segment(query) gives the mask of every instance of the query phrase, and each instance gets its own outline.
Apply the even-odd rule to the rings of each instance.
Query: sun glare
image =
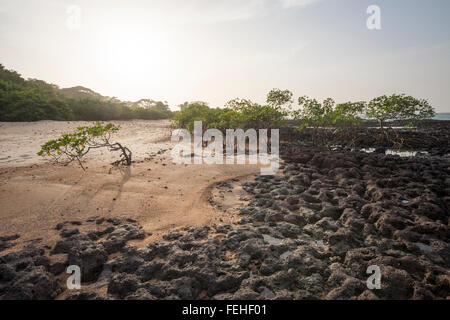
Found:
[[[134,83],[151,83],[156,80],[166,72],[168,67],[167,60],[168,55],[171,49],[168,45],[165,32],[159,28],[152,27],[150,23],[146,21],[127,19],[127,15],[122,15],[118,14],[108,14],[92,22],[94,26],[89,28],[89,32],[95,32],[90,34],[92,41],[90,54],[93,61],[97,61],[109,78],[119,79],[123,82]]]

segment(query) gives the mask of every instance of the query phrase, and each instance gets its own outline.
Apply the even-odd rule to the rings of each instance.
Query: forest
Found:
[[[155,120],[172,118],[172,114],[167,102],[157,101],[150,99],[142,99],[135,102],[124,102],[114,98],[102,96],[90,89],[80,86],[69,88],[60,88],[56,85],[37,79],[24,79],[18,72],[4,68],[0,63],[0,121],[28,121],[51,120],[80,120],[87,121],[120,120],[138,119]]]

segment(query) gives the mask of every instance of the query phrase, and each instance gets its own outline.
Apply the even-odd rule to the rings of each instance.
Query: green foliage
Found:
[[[220,122],[219,115],[222,111],[219,109],[213,109],[209,107],[206,103],[202,102],[193,102],[184,107],[181,111],[175,114],[172,120],[175,127],[181,128],[185,128],[191,132],[193,132],[194,128],[194,121],[202,121],[203,130],[208,130],[206,129],[213,127],[210,125]]]
[[[394,94],[390,96],[382,96],[371,100],[368,104],[363,101],[342,103],[334,106],[334,101],[330,98],[326,99],[323,103],[319,103],[316,99],[311,99],[305,96],[299,98],[298,102],[300,109],[293,112],[294,118],[302,121],[300,128],[326,126],[339,126],[337,127],[357,125],[362,121],[362,116],[365,115],[370,119],[378,119],[381,129],[386,120],[403,119],[401,120],[423,119],[433,117],[435,113],[433,108],[425,99],[417,99],[410,96]]]
[[[273,89],[268,93],[266,101],[270,106],[276,107],[280,107],[293,102],[292,98],[293,96],[292,92],[288,90]]]
[[[0,79],[0,121],[35,121],[44,119],[53,120],[67,120],[72,119],[72,111],[64,101],[58,98],[43,94],[39,89],[31,87],[25,87],[18,84]]]
[[[317,128],[321,126],[331,125],[333,118],[333,113],[334,101],[330,98],[326,99],[323,103],[319,103],[316,99],[311,99],[306,96],[298,97],[298,104],[300,109],[294,111],[293,114],[295,120],[301,120],[301,124],[299,129],[302,130],[310,126]]]
[[[305,96],[298,98],[299,109],[293,112],[294,119],[301,121],[299,128],[300,132],[310,127],[313,131],[312,140],[313,144],[319,144],[326,145],[336,143],[332,140],[338,140],[340,143],[349,145],[354,144],[354,140],[356,135],[356,131],[359,127],[362,121],[361,115],[363,114],[365,106],[365,102],[348,102],[335,105],[334,99],[328,98],[321,103],[315,99],[311,99]],[[327,130],[331,128],[335,130]]]
[[[385,95],[372,99],[367,106],[366,115],[371,119],[375,119],[379,121],[380,127],[382,130],[386,120],[395,120],[399,119],[403,120],[422,119],[430,118],[434,116],[435,112],[432,106],[424,99],[417,99],[411,96],[407,96],[403,94],[394,94],[390,96]]]
[[[138,101],[131,104],[131,110],[137,114],[136,118],[142,119],[155,120],[165,119],[172,118],[173,114],[168,105],[167,102],[155,101],[151,99],[142,99]]]
[[[107,98],[92,90],[88,88],[80,86],[74,86],[76,87],[67,88],[63,88],[58,90],[58,94],[62,96],[63,97],[71,99],[88,99],[88,98],[101,100],[105,100],[105,98]]]
[[[17,85],[24,85],[25,81],[21,76],[20,74],[15,71],[11,70],[7,70],[4,66],[0,64],[0,79]]]
[[[54,85],[41,80],[33,79],[24,80],[17,72],[5,69],[0,63],[0,121],[27,121],[50,120],[83,120],[87,121],[108,120],[147,119],[157,120],[171,118],[172,114],[166,102],[154,101],[150,99],[142,99],[136,102],[122,102],[118,99],[105,97],[89,89],[80,86],[71,88],[61,89]]]
[[[235,121],[230,128],[239,128],[246,129],[250,128],[259,129],[265,129],[278,128],[284,124],[285,118],[288,114],[288,111],[279,106],[271,105],[260,105],[247,100],[239,100],[235,99],[226,104],[233,107],[232,108],[236,113]]]
[[[412,122],[408,122],[407,124],[403,126],[403,128],[408,129],[414,128],[414,124]]]
[[[98,138],[103,139],[105,134],[118,131],[121,127],[110,123],[104,126],[98,121],[95,126],[89,127],[85,126],[77,127],[77,132],[64,134],[60,138],[49,141],[42,145],[41,144],[41,149],[37,154],[44,157],[49,156],[58,159],[64,156],[68,157],[71,159],[82,155],[87,147],[86,144],[93,143],[93,140]]]
[[[309,126],[316,128],[320,126],[332,126],[343,127],[355,125],[359,125],[362,120],[361,115],[363,114],[365,106],[365,102],[348,102],[335,105],[334,99],[329,98],[320,103],[315,99],[311,99],[305,96],[298,98],[298,102],[301,109],[294,111],[294,118],[302,121],[300,128],[302,130]]]
[[[316,99],[311,99],[305,96],[299,98],[298,103],[301,108],[293,112],[294,119],[301,121],[299,130],[304,130],[307,128],[313,129],[312,139],[314,144],[321,144],[328,145],[337,143],[341,144],[354,145],[358,130],[363,120],[364,115],[370,119],[378,119],[381,129],[379,139],[387,139],[398,145],[402,143],[395,132],[388,133],[384,128],[384,124],[386,120],[397,119],[405,120],[422,119],[434,116],[434,110],[425,99],[417,99],[403,94],[399,95],[395,95],[378,97],[367,103],[362,101],[358,102],[347,102],[336,105],[332,99],[328,98],[323,103],[319,103]]]
[[[333,111],[332,117],[332,121],[335,126],[342,128],[351,127],[349,126],[358,127],[362,122],[362,116],[366,107],[366,103],[363,101],[358,102],[349,102],[337,104]]]
[[[173,119],[174,123],[174,127],[185,128],[192,132],[194,127],[194,121],[202,121],[203,129],[215,128],[223,131],[227,129],[233,129],[240,128],[244,130],[250,128],[259,129],[264,128],[268,129],[273,128],[278,128],[284,124],[284,120],[288,113],[283,106],[277,104],[287,100],[277,98],[276,102],[266,105],[260,105],[249,100],[243,99],[234,99],[226,103],[225,108],[210,108],[206,103],[202,102],[185,103],[179,106],[181,110],[174,115]]]
[[[42,145],[41,144],[41,149],[37,154],[43,157],[50,157],[51,160],[55,162],[60,162],[69,163],[75,160],[77,160],[82,168],[81,158],[85,155],[92,149],[103,147],[107,147],[112,151],[121,150],[125,161],[128,165],[131,164],[131,153],[127,148],[123,147],[117,142],[113,143],[110,142],[110,134],[117,132],[120,128],[120,126],[110,123],[104,125],[98,122],[93,126],[82,126],[78,127],[76,132],[63,134],[60,138],[49,141]]]

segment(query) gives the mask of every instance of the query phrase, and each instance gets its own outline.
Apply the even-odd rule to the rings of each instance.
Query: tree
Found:
[[[329,124],[329,117],[334,107],[334,99],[328,98],[321,103],[320,103],[315,99],[311,99],[306,96],[298,97],[298,104],[300,109],[293,112],[294,118],[297,120],[301,120],[302,122],[300,129],[303,129],[309,126],[316,128],[325,125]]]
[[[362,121],[361,117],[364,111],[366,104],[365,102],[346,102],[335,105],[335,101],[329,97],[321,103],[315,99],[311,99],[305,96],[298,98],[300,109],[293,112],[294,119],[301,121],[299,129],[301,131],[307,128],[312,128],[312,140],[314,144],[323,144],[327,145],[334,144],[339,144],[354,145],[357,131]]]
[[[50,84],[42,80],[36,79],[29,79],[26,81],[26,85],[31,88],[35,88],[37,89],[43,94],[47,96],[57,98],[57,92],[59,89],[58,85]]]
[[[362,116],[366,107],[366,102],[362,101],[357,102],[348,102],[337,104],[332,113],[331,117],[333,125],[336,127],[336,144],[345,144],[349,146],[355,146],[356,142],[357,134],[363,120]]]
[[[174,123],[174,127],[181,128],[185,128],[192,132],[194,125],[194,121],[202,121],[204,131],[212,127],[220,130],[231,129],[247,129],[251,128],[256,129],[265,129],[278,128],[284,124],[284,120],[288,113],[282,105],[277,106],[274,104],[260,105],[249,100],[236,98],[226,103],[224,108],[210,108],[205,102],[193,102],[186,104],[180,105],[181,110],[174,115],[173,119]]]
[[[9,82],[21,85],[23,85],[25,84],[25,80],[22,78],[20,74],[13,70],[9,70],[5,68],[1,63],[0,66],[0,79],[2,80],[9,81]]]
[[[288,102],[290,98],[286,100],[286,95],[283,99],[278,96],[273,102],[266,105],[261,105],[253,102],[247,99],[233,99],[226,103],[226,107],[237,112],[238,120],[235,124],[235,128],[239,128],[246,129],[250,128],[259,129],[265,129],[278,128],[284,124],[284,119],[288,114],[287,110],[284,107],[283,101]],[[274,93],[269,93],[268,96],[275,97]]]
[[[194,125],[194,121],[202,121],[203,130],[207,130],[211,123],[216,121],[214,109],[209,108],[208,104],[204,102],[194,102],[190,103],[177,113],[173,116],[174,126],[181,128],[185,128],[193,133]]]
[[[348,102],[337,104],[333,112],[333,124],[334,124],[341,128],[345,128],[359,126],[362,121],[362,116],[367,104],[363,100],[358,102]]]
[[[90,150],[105,147],[112,151],[121,151],[121,159],[115,162],[114,164],[118,164],[122,163],[127,165],[131,165],[131,161],[132,153],[128,148],[123,146],[118,142],[110,142],[111,134],[117,132],[121,127],[110,123],[103,125],[98,121],[95,126],[90,127],[86,126],[78,127],[76,132],[62,135],[59,139],[51,140],[42,145],[41,144],[41,149],[37,154],[44,157],[50,157],[52,162],[59,163],[68,164],[76,160],[84,171],[84,169],[81,160]]]
[[[384,131],[384,125],[387,120],[403,120],[424,119],[433,117],[435,114],[434,108],[424,99],[417,99],[411,96],[407,96],[404,94],[394,94],[390,96],[385,95],[372,99],[367,106],[366,114],[369,119],[374,119],[378,120],[380,129]]]
[[[289,103],[293,102],[292,98],[293,96],[292,92],[288,90],[282,90],[274,88],[267,94],[267,98],[266,101],[270,106],[274,107],[279,108]]]

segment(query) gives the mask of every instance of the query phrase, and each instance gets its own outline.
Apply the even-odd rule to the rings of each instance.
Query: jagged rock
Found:
[[[72,236],[72,235],[79,234],[79,230],[75,228],[76,229],[63,229],[60,234],[62,238],[68,238]]]
[[[108,234],[106,240],[102,242],[106,250],[109,254],[117,252],[121,250],[125,245],[127,241],[137,239],[141,239],[145,238],[145,234],[140,225],[134,224],[127,224],[118,226],[115,230]]]

